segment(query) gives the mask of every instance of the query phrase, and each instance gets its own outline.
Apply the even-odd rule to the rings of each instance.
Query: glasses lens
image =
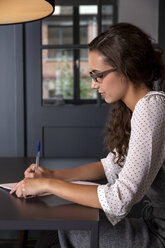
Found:
[[[97,78],[96,75],[95,75],[91,72],[89,72],[91,78],[96,82],[97,82]]]

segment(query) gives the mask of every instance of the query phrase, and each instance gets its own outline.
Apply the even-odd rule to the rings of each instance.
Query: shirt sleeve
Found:
[[[110,179],[108,184],[98,186],[98,196],[101,205],[110,222],[114,225],[127,215],[133,205],[141,200],[149,188],[156,176],[165,158],[165,98],[160,96],[152,95],[141,99],[137,104],[133,113],[131,121],[131,133],[127,156],[125,163],[115,180],[112,180],[110,176],[106,176]],[[109,166],[112,168],[113,178],[114,179],[114,170],[112,165]]]
[[[118,175],[122,168],[123,167],[121,167],[117,164],[115,162],[115,155],[113,153],[109,153],[107,157],[102,159],[101,160],[104,170],[105,174],[107,179],[110,184],[114,184],[116,179],[118,178]]]

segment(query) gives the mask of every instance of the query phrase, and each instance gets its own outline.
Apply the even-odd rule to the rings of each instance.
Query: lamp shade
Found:
[[[0,0],[0,24],[13,24],[27,22],[38,20],[46,17],[52,14],[54,11],[55,0]]]

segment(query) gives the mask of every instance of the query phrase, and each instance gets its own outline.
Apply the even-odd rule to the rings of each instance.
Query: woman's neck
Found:
[[[142,86],[136,87],[135,87],[132,83],[128,89],[127,94],[126,94],[124,99],[122,99],[122,100],[133,113],[135,106],[139,100],[143,98],[144,96],[150,92],[150,89],[143,84],[140,85]]]

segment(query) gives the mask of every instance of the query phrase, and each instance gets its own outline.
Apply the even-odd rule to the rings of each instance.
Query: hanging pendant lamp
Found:
[[[52,14],[54,11],[55,0],[0,0],[0,25],[5,24],[13,24],[27,22],[33,21],[37,20],[42,19]]]

